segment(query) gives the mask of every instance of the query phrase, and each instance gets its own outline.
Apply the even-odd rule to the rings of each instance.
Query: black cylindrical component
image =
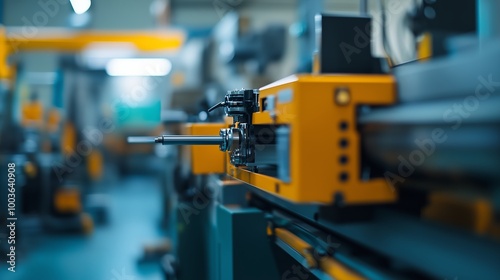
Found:
[[[176,135],[164,135],[156,138],[155,141],[156,143],[160,143],[164,145],[220,145],[223,141],[222,136],[198,136]]]

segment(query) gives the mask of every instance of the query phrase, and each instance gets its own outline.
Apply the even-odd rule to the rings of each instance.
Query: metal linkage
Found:
[[[230,160],[232,164],[238,166],[253,163],[255,159],[254,155],[255,139],[253,135],[252,114],[259,111],[259,93],[258,89],[253,89],[251,90],[245,89],[228,91],[223,102],[219,103],[208,110],[211,111],[220,107],[224,107],[225,114],[233,118],[233,124],[231,127],[221,130],[220,135],[224,139],[224,143],[220,147],[220,151],[228,151],[230,155]]]
[[[212,107],[208,111],[210,112],[218,108],[224,108],[225,114],[234,118],[234,122],[251,122],[251,115],[259,110],[259,106],[258,99],[259,91],[256,89],[251,90],[245,89],[238,90],[228,91],[223,102],[221,102]]]
[[[164,145],[219,145],[220,151],[229,151],[231,163],[237,166],[253,163],[255,159],[254,153],[255,139],[253,135],[252,114],[259,111],[259,92],[256,88],[251,90],[245,89],[227,91],[224,101],[217,104],[208,110],[209,112],[219,108],[223,108],[227,116],[233,117],[233,125],[225,129],[221,129],[219,136],[199,136],[177,135],[164,135],[156,137],[128,137],[128,143],[143,144],[160,143]]]

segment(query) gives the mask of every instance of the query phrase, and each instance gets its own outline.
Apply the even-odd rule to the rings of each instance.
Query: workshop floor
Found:
[[[52,235],[38,234],[27,236],[25,240],[29,247],[19,253],[15,273],[8,272],[5,265],[0,265],[0,279],[25,280],[37,279],[44,280],[67,280],[71,279],[94,280],[137,280],[141,279],[150,280],[162,279],[159,266],[157,262],[142,264],[136,262],[142,255],[144,244],[153,244],[163,237],[160,227],[161,209],[161,199],[159,181],[155,176],[138,175],[116,180],[109,188],[109,220],[105,225],[96,225],[92,235],[86,236],[75,234]]]

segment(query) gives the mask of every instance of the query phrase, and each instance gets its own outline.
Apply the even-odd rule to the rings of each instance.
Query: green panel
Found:
[[[268,280],[280,279],[274,257],[272,251],[272,243],[266,233],[267,223],[263,212],[257,209],[251,208],[244,209],[240,208],[229,208],[218,204],[217,211],[218,238],[220,258],[220,280],[230,280],[234,279],[243,280]]]
[[[208,217],[210,207],[205,207],[201,209],[192,203],[194,201],[180,201],[177,208],[176,218],[177,224],[176,248],[175,253],[178,260],[178,280],[204,279],[208,279],[208,261],[207,257],[208,227],[209,218]]]

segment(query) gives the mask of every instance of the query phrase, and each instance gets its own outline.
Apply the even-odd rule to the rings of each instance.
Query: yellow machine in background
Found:
[[[43,123],[44,111],[42,103],[38,100],[32,100],[23,105],[21,112],[22,111],[21,123],[26,127],[29,126],[41,127],[42,123]]]
[[[75,156],[78,149],[80,128],[76,127],[75,120],[69,118],[70,113],[43,103],[43,99],[33,90],[29,98],[17,98],[11,97],[12,102],[11,107],[19,101],[20,107],[20,122],[29,141],[39,141],[28,151],[29,161],[25,162],[25,171],[28,176],[28,182],[26,188],[26,196],[34,201],[26,200],[26,204],[33,203],[28,207],[35,209],[49,228],[60,229],[77,227],[87,233],[93,232],[93,219],[87,214],[83,202],[85,200],[83,186],[84,182],[70,178],[53,178],[54,164],[59,168],[64,167],[65,159]],[[184,41],[184,33],[179,31],[78,31],[61,28],[54,28],[36,27],[37,32],[33,36],[25,37],[22,28],[1,28],[0,30],[0,76],[10,89],[9,94],[13,95],[21,90],[12,88],[19,84],[13,56],[28,52],[42,52],[47,51],[65,53],[78,53],[97,44],[104,47],[108,44],[117,44],[132,48],[135,52],[150,53],[180,49]],[[86,156],[84,179],[90,182],[99,180],[102,176],[104,167],[103,156],[98,149],[94,149]],[[50,166],[40,166],[44,161],[38,160],[42,156],[55,158],[49,162]],[[78,173],[72,167],[71,174]],[[12,122],[15,122],[15,117],[11,116]],[[57,137],[59,141],[51,141]],[[41,203],[43,199],[49,200]]]

